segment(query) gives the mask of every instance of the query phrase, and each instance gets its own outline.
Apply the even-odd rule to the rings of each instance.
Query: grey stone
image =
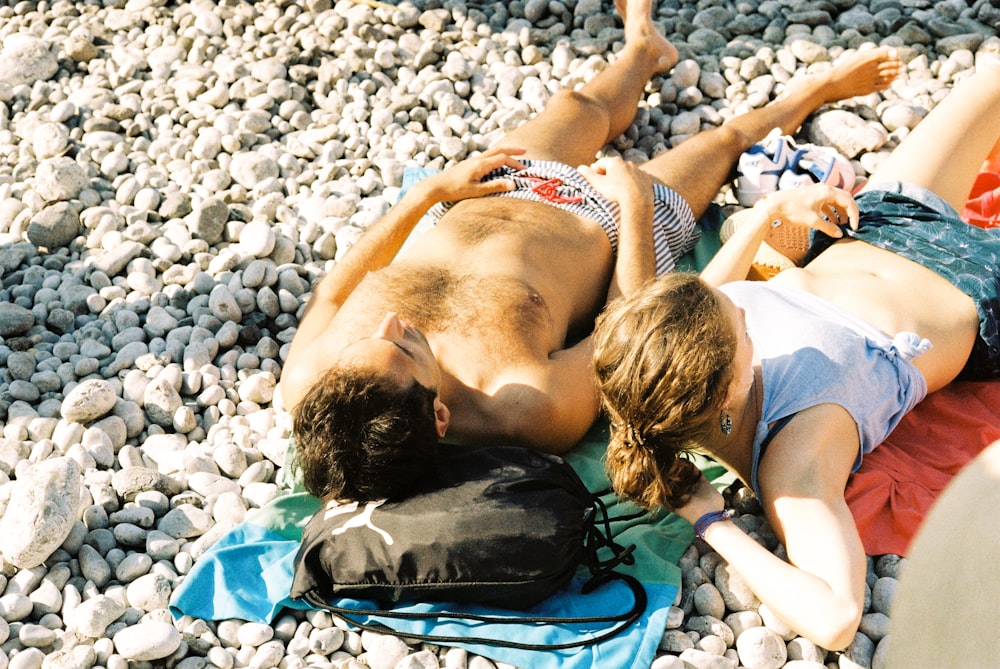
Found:
[[[19,305],[8,302],[0,302],[0,336],[7,337],[24,334],[34,325],[35,321],[34,314],[29,310]]]
[[[214,523],[212,517],[204,510],[189,504],[182,504],[171,510],[160,519],[157,529],[175,538],[188,538],[200,536],[209,530]]]
[[[732,646],[735,640],[733,632],[722,620],[711,616],[703,615],[701,616],[693,616],[688,621],[688,629],[695,631],[703,636],[711,634],[720,637],[726,642],[727,646]]]
[[[872,589],[872,610],[879,613],[890,614],[893,600],[898,589],[899,580],[887,576],[878,578]]]
[[[866,667],[872,667],[872,662],[876,647],[874,642],[861,632],[857,632],[848,648],[844,650],[841,659],[840,666],[844,669],[850,669]]]
[[[726,609],[724,600],[715,586],[710,583],[705,583],[698,586],[694,594],[694,605],[699,614],[706,615],[721,619],[725,614]]]
[[[19,513],[5,513],[0,522],[0,551],[6,560],[22,569],[29,569],[42,563],[62,544],[69,534],[76,520],[81,497],[81,467],[71,458],[58,457],[42,461],[32,466],[14,482],[10,495],[9,508],[17,509]]]
[[[229,287],[220,283],[212,290],[209,300],[209,308],[214,316],[222,322],[229,321],[233,321],[238,323],[242,320],[243,314],[241,309]]]
[[[207,198],[194,208],[192,212],[185,217],[188,228],[194,238],[202,239],[210,245],[218,243],[222,239],[222,235],[229,216],[229,206],[219,198]]]
[[[155,470],[144,467],[133,466],[124,468],[115,472],[112,478],[112,484],[118,495],[126,501],[132,501],[140,492],[157,491],[169,496],[176,495],[180,490],[180,484],[175,479],[160,473]]]
[[[44,208],[33,217],[28,225],[27,234],[28,240],[39,248],[54,249],[68,245],[80,232],[80,220],[76,209],[66,202],[58,202]]]
[[[760,604],[759,600],[733,568],[726,563],[718,565],[715,571],[715,584],[730,611],[740,611],[756,609]]]

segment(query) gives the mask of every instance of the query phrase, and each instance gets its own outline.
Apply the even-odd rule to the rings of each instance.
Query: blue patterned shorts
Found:
[[[511,178],[517,186],[515,190],[490,196],[529,200],[548,204],[596,221],[606,233],[613,249],[617,255],[620,208],[616,203],[601,196],[576,169],[560,162],[536,160],[522,160],[526,170],[517,171],[508,167],[502,167],[486,175],[483,182],[504,178]],[[654,208],[653,233],[657,277],[673,270],[679,258],[694,248],[699,236],[695,218],[688,203],[675,191],[659,183],[653,185]],[[431,209],[430,213],[436,220],[450,207],[451,203],[440,203]]]
[[[895,182],[876,185],[855,197],[860,209],[860,224],[857,232],[845,227],[845,234],[914,261],[936,272],[974,300],[980,317],[980,332],[968,361],[960,376],[965,379],[982,379],[1000,376],[1000,242],[1000,229],[984,229],[965,223],[949,204],[931,191],[909,184]],[[814,257],[836,240],[816,233],[807,259]]]

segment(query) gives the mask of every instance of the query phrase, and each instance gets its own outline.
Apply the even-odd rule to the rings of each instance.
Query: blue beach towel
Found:
[[[312,607],[289,597],[295,559],[303,527],[319,506],[319,500],[303,492],[293,492],[258,510],[216,542],[199,560],[173,593],[170,609],[175,616],[187,615],[208,620],[237,619],[270,624],[284,608],[305,610]],[[602,495],[611,517],[628,516],[626,520],[614,522],[613,529],[617,542],[636,545],[635,565],[619,567],[641,580],[650,602],[639,621],[615,637],[586,647],[556,651],[532,651],[473,644],[455,643],[474,653],[516,666],[536,669],[649,668],[665,628],[667,614],[681,584],[677,562],[693,538],[691,526],[672,514],[636,514],[636,506],[619,500],[610,492]],[[576,641],[583,635],[597,635],[603,630],[546,624],[503,625],[427,620],[415,621],[369,618],[401,634],[414,633],[462,637],[474,636],[505,639],[531,644],[552,644]],[[404,611],[463,611],[492,615],[577,616],[600,615],[622,610],[631,600],[631,594],[623,584],[613,582],[585,595],[579,589],[585,579],[581,576],[528,612],[520,613],[486,607],[457,607],[440,604],[419,604],[399,608]],[[607,425],[599,424],[566,457],[593,493],[610,488],[601,460],[607,443]],[[336,604],[350,608],[373,607],[375,603],[341,599]],[[711,477],[722,470],[706,471]]]

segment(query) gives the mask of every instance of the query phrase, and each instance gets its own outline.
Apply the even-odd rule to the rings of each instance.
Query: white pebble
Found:
[[[0,550],[7,561],[23,569],[29,569],[42,563],[67,537],[76,519],[81,496],[81,468],[73,459],[62,457],[39,462],[20,474],[12,486],[8,505],[18,513],[5,513],[0,521]]]
[[[162,659],[170,655],[177,649],[181,642],[181,634],[174,626],[164,622],[151,621],[127,627],[116,633],[112,638],[116,649],[126,660],[135,661],[146,661]]]

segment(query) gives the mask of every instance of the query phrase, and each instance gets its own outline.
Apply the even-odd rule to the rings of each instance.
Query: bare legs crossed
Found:
[[[652,20],[653,0],[633,0],[617,4],[624,20],[625,46],[611,65],[577,91],[564,90],[554,95],[541,113],[497,142],[498,146],[526,148],[525,158],[559,161],[572,166],[592,163],[598,151],[627,129],[635,117],[637,105],[650,78],[671,69],[678,60],[677,50],[666,40]],[[701,216],[728,178],[739,156],[776,126],[789,134],[795,132],[809,115],[824,104],[885,89],[903,68],[892,49],[882,48],[856,53],[824,72],[808,76],[790,85],[785,96],[765,107],[734,118],[719,128],[704,131],[677,147],[645,164],[642,168],[687,200],[696,218]]]

